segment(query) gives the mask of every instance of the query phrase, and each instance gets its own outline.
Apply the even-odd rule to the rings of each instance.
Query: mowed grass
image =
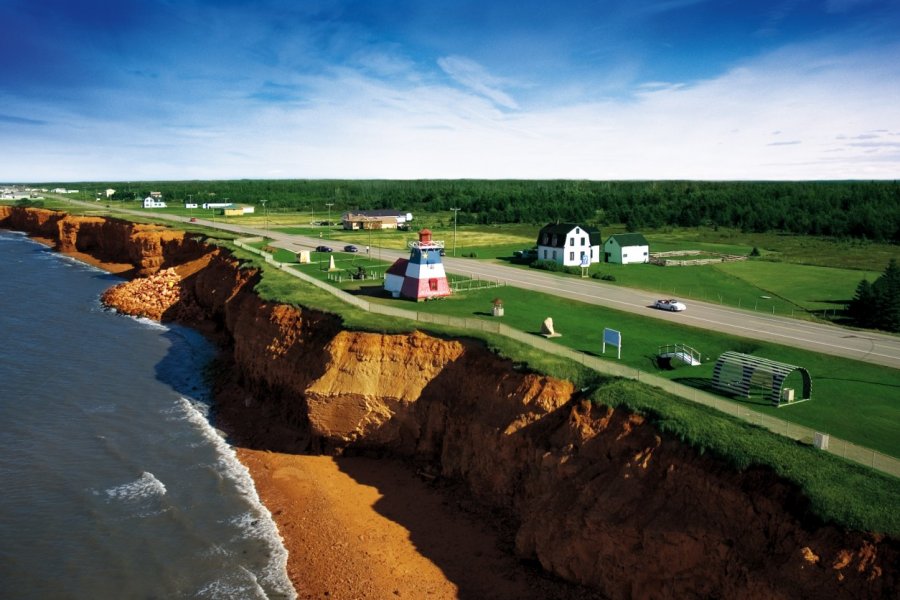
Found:
[[[782,345],[740,338],[569,300],[512,287],[493,288],[460,293],[442,300],[420,303],[379,297],[380,282],[353,283],[346,287],[368,287],[373,300],[410,310],[468,318],[494,319],[490,315],[493,298],[502,298],[505,310],[504,325],[537,335],[545,317],[552,317],[557,332],[563,335],[553,341],[578,351],[616,361],[609,347],[604,357],[601,353],[603,327],[619,330],[623,337],[622,364],[708,391],[715,360],[725,351],[734,350],[803,367],[810,371],[813,382],[813,401],[776,409],[757,395],[748,399],[731,399],[754,410],[827,433],[896,457],[900,457],[900,371],[884,367],[801,350]],[[682,366],[669,370],[659,368],[656,358],[660,345],[684,343],[703,353],[703,365],[696,367]],[[787,387],[801,388],[799,374],[795,374],[785,383]]]
[[[900,253],[895,245],[858,242],[834,242],[803,236],[787,236],[775,234],[745,234],[740,232],[699,228],[688,230],[665,230],[645,233],[652,251],[700,250],[704,252],[747,256],[755,246],[763,255],[743,261],[692,266],[623,265],[604,263],[591,265],[589,273],[615,277],[608,284],[645,290],[654,295],[677,297],[687,302],[698,300],[754,311],[805,319],[839,319],[847,303],[853,296],[860,280],[866,278],[872,281],[880,275],[890,259]],[[494,259],[516,266],[512,259],[514,250],[533,245],[537,228],[530,242],[522,246],[500,244],[475,249],[478,258]],[[603,237],[620,232],[621,227],[604,228]],[[525,243],[527,232],[520,227],[517,231]],[[575,276],[558,273],[563,277]]]
[[[725,351],[734,350],[807,368],[813,379],[813,401],[780,408],[773,407],[756,393],[749,399],[731,399],[754,410],[805,426],[896,457],[900,457],[900,371],[893,369],[792,348],[788,346],[735,337],[574,301],[513,287],[504,287],[462,292],[438,301],[419,303],[387,298],[382,292],[382,280],[353,280],[348,276],[360,266],[377,273],[383,272],[390,264],[357,254],[338,252],[332,254],[312,252],[312,264],[294,267],[322,280],[328,280],[327,267],[332,256],[339,271],[332,275],[334,285],[352,293],[364,292],[368,299],[410,310],[466,318],[494,319],[490,315],[493,298],[502,298],[505,309],[504,324],[519,330],[537,334],[544,319],[552,316],[557,331],[564,335],[555,342],[578,351],[601,357],[602,329],[607,326],[622,332],[624,343],[622,364],[708,391],[715,360]],[[703,353],[703,365],[698,367],[680,366],[673,370],[659,369],[656,358],[660,345],[684,343]],[[631,265],[620,268],[628,272],[674,270],[650,265]],[[275,258],[287,263],[296,262],[293,253],[278,249]],[[800,390],[800,374],[794,373],[784,385]],[[725,266],[773,268],[773,264],[732,263]],[[705,268],[701,268],[694,273],[723,277]],[[807,266],[780,265],[806,273]],[[774,296],[769,305],[780,301]],[[614,360],[608,351],[606,360]]]

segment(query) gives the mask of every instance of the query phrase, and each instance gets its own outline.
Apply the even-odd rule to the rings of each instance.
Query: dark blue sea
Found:
[[[268,511],[260,503],[248,473],[236,459],[233,451],[209,422],[209,397],[201,373],[215,350],[193,330],[130,318],[102,309],[98,299],[103,290],[119,281],[113,276],[53,252],[19,234],[0,230],[0,599],[195,598],[295,598],[286,574],[286,553]]]

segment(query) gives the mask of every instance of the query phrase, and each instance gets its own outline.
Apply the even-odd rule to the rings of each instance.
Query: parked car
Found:
[[[345,252],[355,253],[359,251],[359,249],[354,245],[347,245],[343,247]]]
[[[532,248],[530,249],[525,249],[513,251],[512,255],[515,262],[528,262],[537,258],[537,250]]]
[[[333,249],[330,247],[322,245],[318,246],[314,249],[318,252],[329,252],[327,253],[333,252]]]
[[[683,303],[675,299],[659,299],[654,304],[655,308],[663,310],[674,311],[682,311],[686,310],[686,305]]]
[[[190,222],[197,222],[197,218],[193,217],[191,217],[190,220]]]

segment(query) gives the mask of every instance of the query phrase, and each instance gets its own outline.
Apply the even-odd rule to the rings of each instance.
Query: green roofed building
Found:
[[[622,264],[641,263],[649,263],[649,243],[641,233],[624,233],[610,236],[604,245],[604,253],[606,262]]]

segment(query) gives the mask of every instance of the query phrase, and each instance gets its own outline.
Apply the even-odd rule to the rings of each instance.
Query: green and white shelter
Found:
[[[626,233],[624,234],[617,234],[610,236],[604,245],[604,253],[606,262],[611,263],[627,264],[636,263],[649,263],[649,244],[645,237],[639,233]]]
[[[777,407],[796,402],[809,400],[811,396],[811,379],[808,371],[804,368],[742,353],[729,351],[722,354],[714,365],[712,385],[715,389],[733,395],[749,398],[751,386],[766,390],[764,395]],[[797,399],[795,389],[784,387],[785,380],[795,371],[800,373],[802,384],[802,392]]]

